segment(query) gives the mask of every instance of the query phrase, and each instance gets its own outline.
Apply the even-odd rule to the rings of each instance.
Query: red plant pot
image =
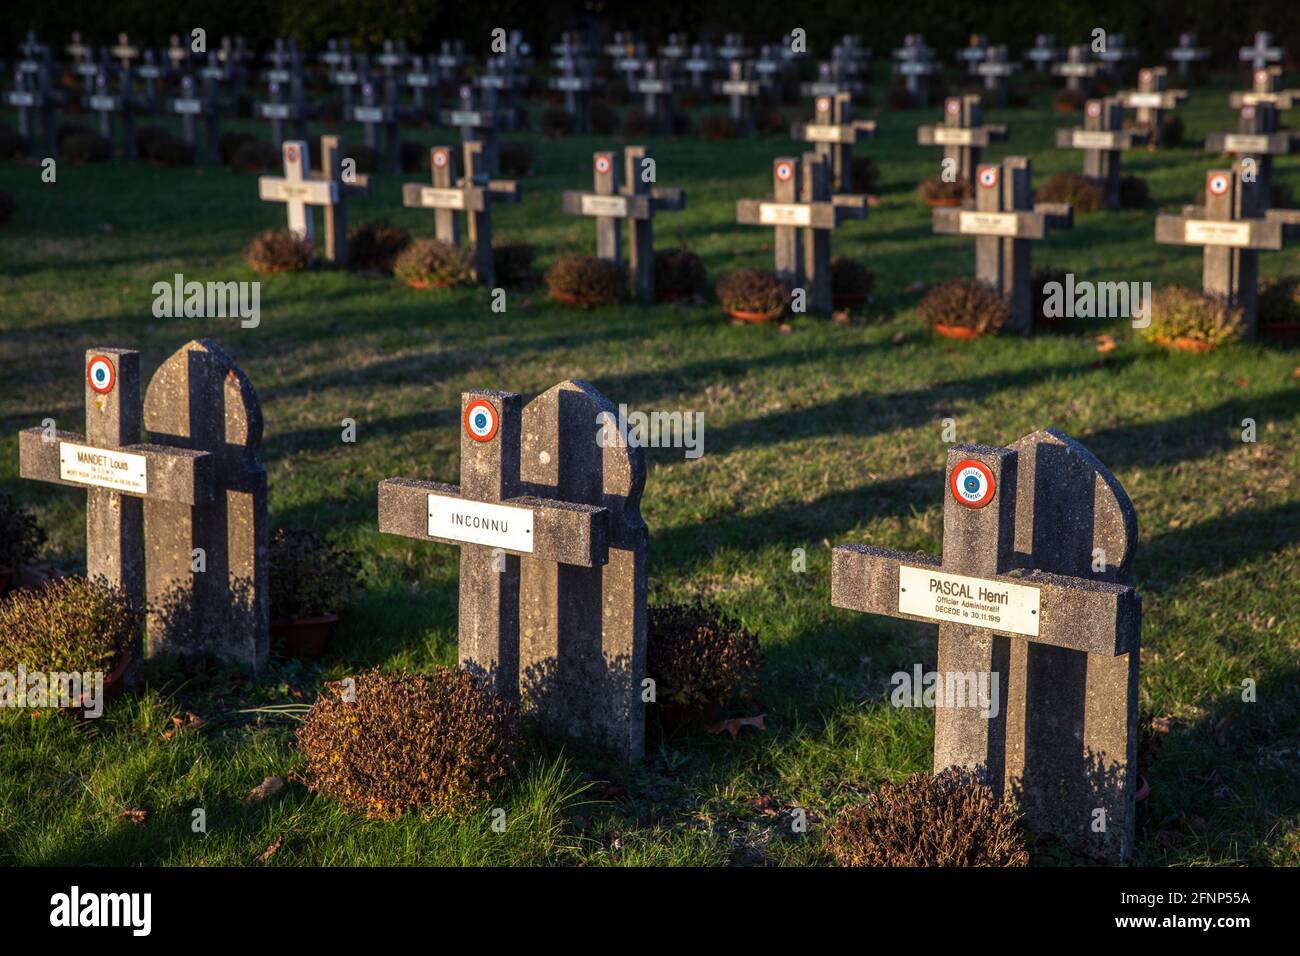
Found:
[[[980,337],[983,333],[976,329],[960,326],[950,326],[936,323],[933,327],[936,333],[943,337],[958,340],[971,340]]]
[[[1147,799],[1150,795],[1152,789],[1149,783],[1145,777],[1139,774],[1138,779],[1138,784],[1135,794],[1135,803],[1141,802]]]
[[[938,198],[929,198],[925,200],[927,206],[934,208],[938,207],[947,208],[959,207],[963,203],[963,198],[949,197],[940,197]]]
[[[705,726],[717,723],[721,710],[721,701],[717,701],[702,705],[691,705],[667,703],[655,706],[660,727],[665,734],[669,734],[685,727]]]
[[[566,305],[579,308],[587,309],[592,308],[603,303],[594,302],[579,296],[556,289],[550,289],[549,294],[552,299]]]
[[[128,650],[114,666],[112,670],[105,676],[102,691],[102,704],[106,705],[119,697],[126,687],[126,674],[134,657],[132,652]],[[84,691],[78,702],[64,709],[73,712],[84,711],[89,705],[87,695]]]
[[[281,645],[288,656],[314,658],[321,656],[329,642],[333,628],[339,617],[333,613],[316,617],[288,620],[274,621],[270,622],[270,635]]]
[[[1261,339],[1268,341],[1284,343],[1292,343],[1300,341],[1300,321],[1259,324],[1258,333]]]
[[[1156,337],[1154,341],[1161,346],[1193,354],[1206,354],[1215,348],[1214,344],[1207,341],[1178,336],[1180,337]]]
[[[785,307],[781,306],[766,312],[754,312],[736,309],[727,309],[727,314],[736,321],[759,324],[773,321],[781,316],[784,312]]]

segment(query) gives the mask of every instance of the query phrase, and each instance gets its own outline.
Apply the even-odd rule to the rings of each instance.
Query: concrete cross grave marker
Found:
[[[460,86],[458,107],[440,112],[440,121],[443,125],[459,129],[462,143],[474,141],[482,143],[484,160],[487,165],[486,171],[490,176],[500,173],[499,150],[497,136],[498,116],[496,112],[475,106],[474,89],[469,83]]]
[[[1232,154],[1253,165],[1255,183],[1251,191],[1255,203],[1247,203],[1254,214],[1260,214],[1272,204],[1272,177],[1274,156],[1295,154],[1300,151],[1300,134],[1290,130],[1279,129],[1277,110],[1270,101],[1241,106],[1237,132],[1213,132],[1206,138],[1206,151]]]
[[[192,76],[186,75],[181,78],[179,95],[168,102],[168,111],[181,116],[183,139],[198,151],[198,118],[203,117],[205,124],[205,137],[206,155],[209,162],[219,162],[220,122],[222,106],[215,92],[215,82],[208,77],[201,78],[201,95]]]
[[[254,104],[254,113],[256,117],[269,121],[271,128],[271,142],[276,149],[282,148],[286,135],[286,124],[292,124],[294,128],[294,138],[303,140],[307,138],[306,110],[304,100],[292,92],[287,96],[285,86],[279,82],[273,81],[268,84],[268,96],[266,101],[260,101]],[[301,93],[300,86],[297,93]]]
[[[682,64],[683,68],[690,78],[690,85],[697,90],[708,90],[712,88],[712,79],[718,68],[718,61],[710,45],[706,44],[694,44],[691,48],[690,55]]]
[[[628,257],[634,295],[643,302],[655,301],[653,226],[655,213],[680,211],[685,208],[686,197],[683,189],[654,186],[645,181],[643,173],[650,158],[645,146],[627,146],[624,150],[624,182],[621,187],[614,152],[597,152],[593,158],[594,189],[590,192],[565,190],[562,199],[563,211],[568,214],[594,217],[596,221],[597,257],[621,265],[623,260],[622,221],[628,221],[630,242]]]
[[[933,772],[954,766],[980,769],[996,792],[1020,808],[1034,833],[1055,836],[1111,863],[1127,860],[1133,849],[1141,606],[1130,569],[1137,538],[1136,512],[1120,483],[1083,445],[1058,431],[1033,432],[1010,446],[959,445],[948,448],[944,498],[942,557],[860,545],[841,545],[833,549],[831,604],[839,608],[939,625],[938,673],[949,690],[936,698]],[[984,701],[977,687],[987,681]]]
[[[439,241],[460,246],[461,234],[458,213],[465,212],[467,224],[467,240],[474,253],[476,281],[490,288],[496,284],[491,229],[491,207],[496,203],[519,203],[522,192],[517,182],[488,179],[482,155],[483,144],[473,141],[463,144],[465,177],[456,177],[454,149],[447,146],[434,146],[430,152],[432,187],[416,183],[403,183],[403,206],[435,210],[435,236]]]
[[[1066,90],[1086,94],[1090,81],[1104,72],[1104,65],[1092,59],[1090,48],[1084,45],[1072,45],[1068,48],[1065,60],[1052,64],[1052,75],[1064,77],[1066,81]]]
[[[981,34],[973,34],[969,38],[966,46],[956,52],[956,57],[960,64],[965,64],[967,74],[974,75],[976,65],[984,60],[989,49],[988,36]]]
[[[440,80],[437,70],[426,68],[424,57],[417,55],[410,59],[410,70],[403,75],[402,82],[411,90],[412,118],[419,120],[429,119],[436,120],[438,91]],[[430,97],[431,102],[426,104],[426,95]]]
[[[1209,48],[1197,46],[1197,34],[1190,32],[1180,34],[1177,46],[1166,50],[1166,58],[1177,65],[1179,76],[1186,82],[1198,78],[1203,71],[1202,65],[1208,61],[1210,54]]]
[[[351,55],[351,40],[346,38],[340,43],[337,39],[327,39],[326,49],[318,55],[318,61],[327,68],[327,73],[332,73],[340,67],[345,57]]]
[[[179,34],[172,34],[169,39],[169,44],[166,51],[168,61],[173,71],[178,73],[188,68],[192,58],[190,47],[181,41]]]
[[[13,89],[3,93],[4,104],[16,108],[18,132],[32,143],[33,151],[43,150],[45,156],[56,156],[58,146],[56,111],[63,102],[63,95],[51,88],[49,71],[31,72],[15,72]],[[40,118],[40,136],[37,135],[36,116]]]
[[[310,173],[310,179],[323,182],[332,181],[337,184],[341,199],[356,195],[371,196],[372,183],[368,174],[357,173],[350,167],[345,174],[345,162],[339,137],[335,135],[321,135],[320,140],[320,170],[313,168]],[[326,253],[328,261],[347,262],[346,240],[347,228],[346,202],[341,201],[337,204],[323,206],[323,220],[326,239]]]
[[[134,61],[141,57],[141,52],[139,48],[130,42],[127,33],[123,32],[118,34],[117,43],[109,51],[111,57],[117,60],[119,65],[129,73],[133,68]]]
[[[368,65],[366,55],[356,55],[345,52],[342,56],[338,65],[329,75],[329,82],[340,89],[342,97],[342,115],[350,118],[353,105],[354,89],[368,82]]]
[[[1278,67],[1268,67],[1253,71],[1252,77],[1252,90],[1245,92],[1233,91],[1229,98],[1230,105],[1234,108],[1258,104],[1270,104],[1280,111],[1290,109],[1300,97],[1300,90],[1282,90],[1282,70]]]
[[[518,127],[518,110],[516,106],[519,94],[526,85],[526,77],[516,71],[516,63],[506,53],[487,57],[484,72],[475,78],[475,83],[481,91],[484,108],[496,114],[502,127],[512,131]]]
[[[203,506],[146,497],[144,503],[144,533],[148,548],[146,566],[149,654],[204,654],[260,670],[269,658],[269,633],[267,475],[259,457],[263,425],[260,403],[248,378],[227,353],[211,341],[195,340],[184,345],[161,365],[151,379],[144,399],[144,423],[151,440],[176,452],[206,453],[211,463],[212,495]]]
[[[1260,183],[1242,183],[1239,159],[1232,170],[1218,169],[1207,172],[1204,206],[1186,206],[1181,215],[1161,214],[1156,218],[1155,237],[1158,243],[1203,246],[1203,291],[1242,311],[1246,338],[1253,341],[1257,332],[1258,316],[1258,256],[1260,250],[1281,250],[1285,240],[1300,223],[1300,214],[1293,210],[1266,210],[1267,199],[1254,199],[1250,194],[1261,190]]]
[[[841,93],[857,95],[863,91],[864,85],[843,70],[843,62],[834,60],[818,63],[818,75],[816,81],[800,84],[800,93],[805,96],[815,97],[824,96],[834,96]]]
[[[778,278],[792,288],[801,288],[806,291],[808,311],[828,314],[832,307],[831,268],[831,232],[848,219],[864,219],[867,213],[866,197],[854,194],[832,195],[829,169],[825,160],[816,153],[805,153],[800,160],[790,157],[776,158],[773,168],[773,195],[766,200],[742,199],[737,201],[737,221],[742,224],[769,226],[774,229],[775,271]]]
[[[932,76],[937,77],[940,71],[938,66],[934,61],[934,51],[926,45],[923,37],[919,34],[910,34],[905,37],[903,46],[893,51],[894,63],[892,69],[893,73],[904,78],[905,86],[914,106],[923,107],[929,104],[929,81]]]
[[[1024,52],[1024,57],[1034,65],[1034,71],[1041,74],[1049,71],[1053,63],[1058,60],[1063,51],[1056,46],[1055,36],[1050,34],[1038,34],[1035,38],[1034,46]]]
[[[459,40],[449,41],[443,40],[440,45],[440,51],[434,61],[440,73],[440,87],[445,89],[450,90],[460,85],[460,78],[466,63],[463,42]]]
[[[408,61],[407,47],[405,41],[394,41],[390,39],[384,39],[382,47],[382,51],[376,58],[376,62],[384,72],[385,78],[394,79],[404,67]]]
[[[1266,31],[1255,32],[1253,46],[1242,47],[1239,52],[1239,60],[1250,64],[1252,70],[1258,70],[1266,68],[1271,64],[1280,63],[1286,50],[1274,44],[1272,34]]]
[[[670,61],[648,60],[644,66],[644,75],[638,79],[632,79],[629,83],[629,89],[634,93],[644,97],[644,107],[646,116],[650,118],[657,132],[662,135],[670,135],[673,131],[673,96],[678,84]]]
[[[518,394],[488,390],[467,391],[461,396],[460,486],[397,478],[379,484],[378,524],[380,532],[459,545],[459,655],[462,665],[490,676],[497,692],[560,731],[594,740],[630,762],[644,754],[644,706],[641,699],[646,647],[647,531],[638,509],[647,473],[643,449],[618,440],[614,404],[584,382],[565,381],[525,405]]]
[[[142,63],[135,69],[135,75],[142,80],[145,91],[141,104],[146,112],[158,112],[161,105],[161,92],[165,86],[171,69],[165,60],[160,62],[153,50],[147,49],[143,53]]]
[[[206,506],[212,495],[214,464],[207,452],[169,448],[141,442],[142,412],[139,352],[102,346],[85,351],[85,434],[57,431],[50,435],[40,426],[19,433],[19,475],[24,478],[82,488],[87,490],[87,576],[103,579],[142,608],[145,597],[145,533],[142,501],[147,497],[172,501],[182,507]]]
[[[1137,50],[1126,45],[1124,34],[1112,33],[1107,35],[1104,49],[1096,53],[1096,58],[1103,67],[1103,73],[1116,85],[1123,83],[1125,72],[1125,65],[1137,59]]]
[[[756,113],[760,99],[764,94],[763,83],[753,76],[752,65],[738,60],[733,60],[728,65],[726,78],[714,82],[714,92],[728,98],[730,115],[740,133],[751,134],[756,130]]]
[[[610,47],[613,68],[616,73],[621,75],[626,88],[631,92],[638,73],[642,72],[646,67],[648,56],[648,47],[645,43],[629,41],[621,48],[614,52],[615,46]]]
[[[794,64],[783,56],[780,49],[771,45],[762,45],[752,65],[754,75],[760,80],[771,103],[777,105],[785,101],[790,78]],[[842,83],[840,91],[854,93],[861,92],[861,84],[848,71],[849,64],[845,61],[833,59],[827,65],[835,79]]]
[[[1084,126],[1080,128],[1060,129],[1056,131],[1056,147],[1083,150],[1083,174],[1102,188],[1104,208],[1115,209],[1119,207],[1122,151],[1147,142],[1150,135],[1147,131],[1122,129],[1122,106],[1117,98],[1087,100],[1084,107]]]
[[[973,185],[982,149],[993,143],[1008,140],[1009,134],[1007,126],[999,124],[983,124],[980,95],[968,94],[958,97],[950,97],[945,100],[943,124],[937,125],[924,125],[917,128],[917,143],[923,145],[942,145],[945,167],[950,160],[955,164],[955,174],[958,180]]]
[[[589,61],[575,55],[559,58],[554,65],[561,71],[561,75],[550,79],[548,83],[549,89],[563,93],[566,112],[573,117],[574,133],[585,136],[591,132],[591,109],[594,84],[591,65]]]
[[[1031,284],[1031,242],[1045,238],[1049,230],[1070,228],[1073,223],[1073,209],[1067,204],[1033,202],[1031,186],[1031,163],[1026,157],[1009,157],[1000,164],[985,164],[976,169],[975,200],[968,200],[959,208],[937,208],[932,211],[934,233],[976,236],[976,278],[990,286],[1009,300],[1012,315],[1005,331],[1029,334],[1033,327],[1033,292]]]
[[[838,193],[854,193],[852,171],[854,146],[861,140],[874,137],[876,130],[876,122],[854,119],[852,95],[847,92],[831,95],[819,95],[814,100],[814,117],[812,123],[791,125],[791,139],[815,144],[815,152],[825,160],[829,167],[833,192]]]
[[[379,155],[381,167],[395,173],[401,173],[401,156],[395,83],[385,83],[387,95],[381,94],[373,82],[366,82],[361,87],[360,94],[361,102],[351,108],[348,118],[363,125],[364,144]],[[383,153],[379,152],[379,130],[382,125],[385,143]]]
[[[286,141],[281,148],[284,171],[283,177],[259,176],[259,199],[286,203],[288,208],[288,228],[298,236],[309,241],[314,241],[315,232],[310,206],[323,206],[330,210],[341,211],[343,204],[337,156],[334,163],[324,167],[328,178],[315,179],[310,176],[310,160],[309,147],[307,141]],[[346,223],[337,216],[326,221],[326,260],[346,263]]]
[[[998,45],[986,48],[984,60],[972,64],[971,72],[983,79],[985,90],[995,106],[1002,107],[1006,106],[1010,76],[1020,71],[1021,65],[1008,59],[1008,51],[1006,46]]]
[[[716,49],[716,55],[723,60],[744,60],[750,58],[752,50],[744,44],[743,34],[738,33],[725,33],[722,44]]]
[[[94,47],[82,43],[80,33],[75,30],[72,34],[72,42],[64,48],[72,60],[71,66],[73,74],[81,77],[83,91],[87,96],[93,91],[95,77],[99,71],[99,67],[96,61]]]
[[[102,70],[96,74],[94,92],[88,97],[88,107],[98,114],[100,134],[111,143],[115,142],[114,127],[120,128],[122,152],[128,158],[135,158],[137,151],[134,117],[135,104],[129,74],[124,68],[117,68],[110,73]],[[118,117],[118,122],[114,123],[114,116]]]
[[[685,35],[680,33],[669,33],[666,44],[660,46],[658,51],[661,59],[671,61],[675,64],[685,59],[689,53]]]
[[[1140,69],[1138,76],[1138,90],[1121,91],[1117,97],[1123,109],[1136,109],[1138,126],[1148,131],[1157,145],[1164,145],[1164,111],[1175,108],[1185,102],[1188,95],[1185,90],[1168,90],[1168,70],[1162,67]]]

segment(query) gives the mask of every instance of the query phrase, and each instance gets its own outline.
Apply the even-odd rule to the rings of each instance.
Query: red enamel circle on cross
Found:
[[[1255,74],[1255,81],[1257,85],[1262,85],[1266,83],[1268,79],[1268,72],[1265,70],[1258,70]]]
[[[1095,117],[1100,115],[1101,111],[1101,103],[1097,101],[1090,101],[1087,105],[1087,112],[1089,116]]]
[[[984,463],[971,459],[965,459],[957,463],[951,473],[949,483],[951,494],[956,501],[966,507],[976,509],[986,506],[993,499],[996,489],[996,483],[990,469]]]
[[[960,111],[960,102],[955,99],[949,99],[946,103],[946,112],[951,115],[957,115]]]
[[[1255,115],[1255,107],[1252,105],[1245,105],[1240,112],[1243,119],[1253,119]]]
[[[782,162],[777,164],[775,172],[778,179],[782,181],[787,181],[793,176],[793,165],[787,162]]]
[[[466,432],[471,439],[478,442],[489,442],[495,437],[499,426],[499,416],[494,406],[486,400],[480,399],[472,402],[467,406],[464,417],[464,424]]]
[[[595,168],[596,172],[603,175],[609,172],[611,168],[611,162],[608,156],[600,155],[595,158]]]
[[[830,101],[828,97],[818,97],[816,105],[816,112],[828,112],[830,109]]]
[[[1223,173],[1213,173],[1208,177],[1207,186],[1209,192],[1215,195],[1222,195],[1227,192],[1229,185],[1229,177]]]
[[[1149,70],[1143,70],[1140,74],[1140,82],[1145,83],[1149,83],[1151,79],[1151,74]]]
[[[296,163],[298,160],[297,148],[290,146],[285,148],[285,160],[289,163]]]
[[[87,381],[91,389],[99,394],[106,394],[113,390],[115,383],[115,369],[110,359],[102,355],[96,355],[91,358],[87,365]]]
[[[432,161],[434,165],[441,168],[446,166],[448,162],[448,154],[446,150],[439,150],[433,152]]]
[[[985,167],[979,171],[978,178],[980,185],[985,188],[992,188],[997,186],[998,182],[998,171],[996,167]]]

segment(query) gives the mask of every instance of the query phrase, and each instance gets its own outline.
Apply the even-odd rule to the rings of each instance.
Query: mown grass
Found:
[[[932,715],[887,706],[888,675],[935,659],[934,629],[830,608],[829,547],[846,542],[940,550],[944,419],[956,419],[958,441],[1002,444],[1049,425],[1079,437],[1124,482],[1139,512],[1141,541],[1135,567],[1144,602],[1143,723],[1163,717],[1139,828],[1138,862],[1300,864],[1300,613],[1293,593],[1300,574],[1300,406],[1294,350],[1236,345],[1199,358],[1145,346],[1123,322],[1077,320],[1061,333],[955,344],[933,338],[913,317],[914,285],[972,272],[971,241],[934,235],[913,186],[939,171],[940,151],[915,145],[915,125],[936,120],[937,110],[878,114],[881,134],[866,148],[883,170],[877,207],[835,235],[835,252],[862,258],[878,273],[876,302],[851,325],[798,317],[789,333],[729,325],[716,306],[624,306],[577,313],[549,304],[542,289],[511,290],[504,315],[489,311],[486,291],[429,294],[332,270],[263,279],[261,327],[245,331],[233,320],[153,319],[151,285],[180,271],[187,279],[254,280],[239,253],[254,232],[283,222],[283,207],[257,202],[255,178],[216,168],[160,169],[134,162],[59,168],[58,185],[42,185],[35,164],[0,163],[0,188],[16,196],[20,211],[0,236],[0,486],[33,505],[51,536],[48,558],[70,569],[84,561],[84,495],[18,480],[16,431],[47,418],[80,429],[82,353],[95,344],[141,349],[147,374],[190,337],[213,337],[234,354],[262,397],[273,524],[316,528],[358,550],[369,578],[322,666],[279,665],[257,685],[219,671],[186,676],[160,670],[92,725],[20,713],[0,714],[0,862],[228,864],[279,864],[625,864],[822,863],[821,822],[881,782],[930,767]],[[292,721],[240,710],[311,699],[319,682],[371,666],[410,670],[455,662],[456,550],[377,534],[374,486],[387,476],[456,479],[458,394],[467,387],[507,388],[531,396],[568,377],[590,380],[617,404],[706,414],[704,458],[653,449],[643,511],[651,531],[652,599],[712,598],[760,633],[767,659],[760,699],[736,714],[766,712],[768,729],[731,739],[687,732],[653,743],[644,764],[621,768],[576,745],[535,739],[525,768],[493,805],[507,810],[505,833],[493,831],[489,806],[470,820],[361,821],[293,781],[277,800],[247,806],[242,800],[265,776],[293,774]],[[658,220],[658,245],[685,244],[703,257],[713,280],[734,266],[771,264],[771,234],[734,223],[734,200],[768,192],[772,157],[802,151],[781,136],[712,144],[688,137],[651,141],[661,184],[687,187],[688,210]],[[1200,250],[1153,243],[1154,209],[1189,203],[1216,158],[1195,147],[1126,154],[1123,165],[1151,185],[1150,209],[1088,216],[1034,248],[1034,260],[1090,279],[1199,284]],[[494,211],[495,234],[535,244],[541,268],[565,251],[594,251],[591,222],[560,214],[559,190],[590,187],[590,153],[618,139],[525,137],[538,153],[521,205]],[[1078,153],[1052,149],[1052,129],[1078,121],[1053,113],[1042,91],[1029,109],[988,112],[1013,135],[985,156],[1031,155],[1035,182],[1081,163]],[[421,235],[433,232],[428,213],[400,207],[399,176],[376,175],[373,196],[349,202],[352,223],[383,216]],[[1224,77],[1181,110],[1191,145],[1231,122]],[[1289,250],[1261,257],[1264,276],[1300,272]],[[1041,844],[1037,863],[1079,862],[1072,854]],[[1093,334],[1117,334],[1120,348],[1100,355]],[[342,419],[356,419],[358,442],[341,443]],[[1258,422],[1258,442],[1241,442],[1242,419]],[[411,134],[430,146],[451,136],[423,129]],[[190,711],[206,725],[168,733]],[[793,832],[793,809],[807,810],[808,832]],[[1281,159],[1277,175],[1294,180],[1298,160]],[[793,549],[806,549],[807,571],[792,571]],[[1244,679],[1257,682],[1256,703],[1241,701]],[[121,818],[122,809],[147,809],[143,824]],[[206,811],[206,834],[193,831],[194,809]]]

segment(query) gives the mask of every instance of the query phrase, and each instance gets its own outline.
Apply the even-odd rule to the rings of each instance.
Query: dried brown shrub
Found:
[[[350,229],[347,236],[348,268],[357,271],[375,271],[387,274],[392,273],[396,257],[409,245],[411,238],[407,231],[384,220],[372,220]]]
[[[311,242],[298,236],[287,229],[270,229],[254,237],[245,250],[245,257],[250,267],[260,274],[301,271],[312,265],[315,255],[315,248]]]
[[[460,669],[441,668],[429,675],[386,675],[373,670],[356,677],[352,695],[343,682],[328,683],[298,731],[298,743],[306,761],[302,776],[310,788],[374,818],[391,819],[418,809],[430,814],[463,816],[489,797],[513,770],[522,744],[513,707],[491,692],[483,679]]]
[[[886,783],[864,803],[842,810],[827,829],[826,846],[841,866],[939,866],[994,867],[1026,866],[1029,860],[1020,818],[997,798],[976,772],[960,768],[949,768],[934,776],[919,772],[901,784]]]
[[[703,261],[698,255],[684,248],[657,249],[654,254],[655,286],[658,294],[671,296],[678,295],[685,295],[702,292],[706,287],[707,277]]]
[[[1010,319],[1010,308],[1008,302],[990,286],[974,278],[959,278],[939,284],[930,291],[917,307],[917,316],[930,327],[940,325],[973,329],[981,335],[997,331]]]
[[[734,139],[738,134],[737,124],[728,114],[711,114],[704,117],[701,122],[701,134],[704,139],[713,141]]]
[[[135,645],[140,633],[143,611],[132,603],[123,592],[109,586],[101,580],[93,581],[80,577],[67,577],[50,582],[38,590],[18,590],[0,602],[0,670],[14,672],[20,665],[31,670],[50,671],[108,671]]]
[[[1227,304],[1223,299],[1181,286],[1175,285],[1158,289],[1152,298],[1150,323],[1138,331],[1145,340],[1168,345],[1174,340],[1180,339],[1203,343],[1207,349],[1241,338],[1244,330],[1243,311]]]
[[[524,140],[510,140],[501,143],[499,147],[499,164],[504,175],[517,178],[527,176],[531,171],[534,160],[534,151],[530,143]]]
[[[654,680],[658,702],[689,706],[700,706],[723,702],[734,694],[748,694],[757,689],[763,656],[757,638],[743,627],[739,620],[711,604],[710,603],[651,605],[648,610],[647,676]]]
[[[841,256],[834,256],[831,261],[832,291],[834,296],[855,298],[870,295],[874,286],[875,274],[857,260]]]
[[[1083,213],[1095,212],[1103,207],[1103,193],[1101,187],[1090,179],[1078,173],[1064,171],[1054,175],[1036,191],[1035,200],[1042,202],[1059,202],[1071,204],[1076,212]]]
[[[544,278],[553,298],[582,307],[590,307],[614,303],[626,297],[628,285],[627,271],[622,266],[591,256],[569,255],[559,258],[546,272]]]
[[[411,242],[395,259],[393,270],[395,276],[402,281],[417,288],[453,288],[473,285],[476,281],[471,253],[465,248],[435,239],[418,239]]]
[[[571,135],[574,129],[575,123],[573,115],[563,108],[557,107],[550,107],[543,111],[541,118],[541,132],[545,137],[554,138]]]
[[[716,293],[725,310],[729,311],[755,313],[767,313],[782,309],[790,301],[791,289],[778,279],[772,271],[756,267],[745,267],[727,274],[717,283]]]
[[[933,177],[923,180],[918,187],[918,197],[921,201],[929,203],[943,201],[950,202],[963,200],[973,196],[973,186],[969,181],[963,178],[949,182],[937,177]]]

